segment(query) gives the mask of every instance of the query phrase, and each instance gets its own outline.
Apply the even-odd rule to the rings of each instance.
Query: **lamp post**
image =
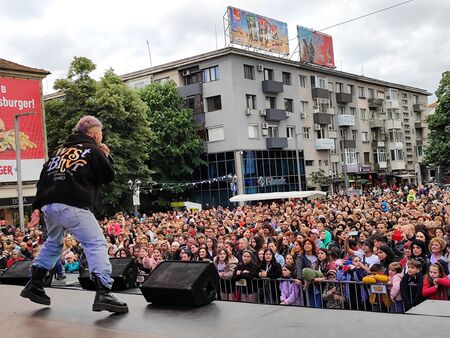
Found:
[[[35,114],[35,112],[26,112],[28,113],[16,114],[14,116],[14,130],[15,134],[16,156],[16,160],[17,182],[18,200],[19,210],[19,223],[21,231],[23,232],[25,231],[24,218],[23,189],[22,186],[22,181],[21,158],[21,153],[19,129],[19,118],[25,116]]]
[[[302,191],[302,186],[300,168],[299,149],[298,144],[298,136],[306,134],[304,133],[297,133],[297,129],[295,126],[295,141],[296,159],[297,171],[297,175],[299,186],[299,191]]]
[[[127,182],[130,190],[133,190],[133,200],[134,212],[134,216],[137,217],[138,215],[138,208],[140,204],[140,186],[142,182],[138,179],[135,179],[133,182],[131,179]]]

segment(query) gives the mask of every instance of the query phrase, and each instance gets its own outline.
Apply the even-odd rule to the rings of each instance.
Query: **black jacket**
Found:
[[[110,159],[106,157],[96,144],[93,138],[89,136],[81,134],[72,134],[66,140],[63,147],[57,150],[55,154],[44,164],[37,187],[36,201],[32,204],[34,209],[39,209],[46,204],[57,203],[61,203],[80,208],[87,208],[93,211],[97,200],[100,186],[111,182],[114,177],[114,171]]]
[[[422,295],[423,279],[423,274],[419,272],[416,276],[411,276],[406,273],[402,278],[400,285],[400,290],[402,298],[404,302],[404,306],[406,311],[407,311],[412,307],[417,305],[421,303],[423,299]]]

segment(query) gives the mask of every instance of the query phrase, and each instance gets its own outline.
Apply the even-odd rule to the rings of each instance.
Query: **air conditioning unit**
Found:
[[[320,124],[314,124],[314,129],[317,131],[321,129],[321,128]]]
[[[286,113],[286,118],[292,117],[291,116],[292,113],[288,111],[284,112]]]
[[[306,117],[306,113],[305,112],[301,112],[300,114],[300,118],[303,119],[307,118]]]
[[[266,116],[266,110],[265,109],[261,109],[260,111],[260,115],[262,116]]]
[[[264,66],[262,64],[258,64],[257,66],[257,70],[260,72],[262,72],[264,70]]]
[[[252,109],[250,108],[246,108],[245,112],[247,116],[248,115],[251,115],[252,113]]]
[[[262,129],[268,129],[269,126],[268,123],[262,123]]]
[[[261,134],[263,136],[268,136],[268,129],[262,129]]]
[[[189,70],[185,70],[182,72],[182,76],[189,76],[190,75],[190,71]]]

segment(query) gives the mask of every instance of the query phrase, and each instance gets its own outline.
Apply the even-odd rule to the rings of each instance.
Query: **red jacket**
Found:
[[[424,297],[429,299],[436,300],[447,300],[447,292],[446,288],[450,288],[450,281],[447,277],[443,278],[438,278],[437,281],[437,286],[435,285],[431,285],[430,287],[429,279],[426,275],[423,279],[423,284],[422,293]]]

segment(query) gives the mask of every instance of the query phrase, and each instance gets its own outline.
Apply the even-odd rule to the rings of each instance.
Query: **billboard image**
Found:
[[[41,99],[40,80],[18,79],[0,77],[0,182],[10,182],[17,181],[16,164],[16,149],[18,146],[21,150],[21,156],[22,178],[24,181],[31,180],[38,180],[45,158],[43,124],[43,119],[41,105]],[[17,114],[27,113],[34,112],[34,114],[25,116],[19,118],[19,144],[15,143],[14,116]]]
[[[301,26],[297,26],[297,34],[299,42],[300,58],[300,62],[306,62],[328,67],[335,68],[334,56],[332,38],[330,35],[324,34]]]
[[[257,48],[285,55],[289,55],[289,44],[287,24],[276,20],[265,17],[233,7],[228,7],[228,17],[230,24],[230,42],[236,44]]]

